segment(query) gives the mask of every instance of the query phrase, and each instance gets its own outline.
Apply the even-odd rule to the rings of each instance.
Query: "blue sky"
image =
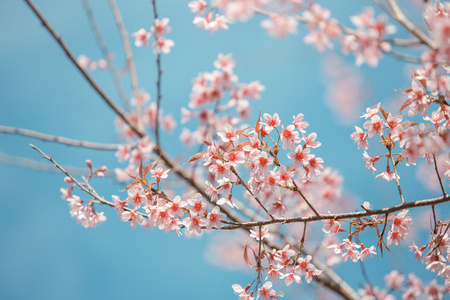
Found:
[[[0,248],[0,297],[4,299],[79,299],[140,297],[170,299],[231,299],[232,295],[231,285],[235,283],[245,284],[253,281],[253,273],[226,270],[208,263],[204,259],[209,236],[198,239],[187,239],[155,230],[133,229],[128,225],[119,221],[114,211],[104,208],[108,221],[95,229],[85,229],[70,218],[68,206],[60,197],[59,189],[65,185],[61,174],[44,172],[0,164],[0,198],[6,208],[0,221],[2,241]],[[212,63],[219,53],[232,53],[236,62],[235,72],[243,82],[258,80],[266,87],[261,100],[253,103],[253,119],[260,112],[279,113],[282,120],[291,120],[293,114],[303,113],[322,143],[317,152],[327,165],[339,170],[345,179],[344,187],[360,199],[369,201],[378,208],[399,200],[394,185],[374,179],[373,173],[364,168],[361,151],[357,150],[350,137],[354,127],[341,124],[324,102],[327,83],[322,77],[323,56],[301,41],[307,30],[300,25],[298,35],[280,41],[267,36],[259,26],[260,17],[248,23],[232,25],[229,31],[212,34],[197,29],[192,23],[193,16],[185,1],[165,0],[159,2],[160,17],[169,17],[175,46],[170,54],[162,57],[163,69],[163,109],[179,119],[181,106],[187,106],[192,80],[200,72],[213,70]],[[115,116],[80,75],[23,1],[4,1],[0,2],[0,65],[2,71],[0,77],[0,124],[25,128],[72,138],[108,143],[120,142],[113,125]],[[93,58],[101,58],[80,1],[35,1],[38,7],[76,55],[83,54]],[[39,160],[39,156],[27,145],[32,142],[63,165],[83,167],[87,157],[96,165],[118,166],[113,153],[68,147],[0,133],[0,151],[7,154]],[[407,73],[413,68],[386,56],[377,69],[362,66],[364,80],[370,88],[366,101],[367,106],[397,96],[395,89],[408,89],[409,79]],[[108,46],[116,55],[117,66],[124,61],[120,37],[106,1],[91,1],[98,22]],[[152,16],[150,1],[118,1],[129,33],[151,26]],[[377,256],[366,267],[373,271],[373,281],[380,283],[380,277],[388,272],[390,265],[408,271],[415,269],[432,278],[419,264],[410,264],[411,257],[405,258],[398,251],[395,256],[387,254],[381,262]],[[154,97],[155,63],[151,48],[133,48],[140,84]],[[424,189],[416,180],[415,170],[399,167],[406,199],[415,200],[440,196]],[[361,11],[361,1],[346,2],[345,9],[333,1],[323,2],[337,19]],[[98,193],[106,196],[118,193],[123,187],[108,179],[93,181]],[[162,137],[163,145],[174,156],[180,154],[178,136],[181,131],[179,126],[174,134]],[[359,265],[342,266],[343,276],[356,287],[361,283]],[[100,70],[93,75],[107,93],[118,100],[108,73]],[[132,94],[129,79],[124,79],[127,94]],[[344,61],[353,65],[353,57],[346,57]],[[363,121],[357,120],[355,125],[361,126]]]

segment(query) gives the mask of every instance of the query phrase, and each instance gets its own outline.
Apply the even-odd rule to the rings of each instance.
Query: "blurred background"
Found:
[[[0,133],[0,150],[3,161],[0,165],[0,198],[4,208],[0,221],[2,241],[0,245],[0,299],[117,299],[144,297],[150,299],[234,299],[231,284],[238,283],[244,286],[253,281],[255,275],[251,270],[221,267],[217,249],[207,252],[217,234],[206,234],[199,238],[188,239],[156,230],[132,229],[120,220],[112,209],[103,208],[108,221],[94,229],[85,229],[70,217],[67,203],[61,199],[60,187],[66,187],[61,172],[47,172],[16,166],[12,156],[30,159],[47,164],[28,144],[33,143],[63,165],[84,168],[86,158],[91,159],[95,168],[106,164],[110,169],[125,166],[118,163],[113,152],[82,149]],[[162,136],[163,147],[175,157],[186,151],[180,147],[180,107],[187,107],[192,86],[191,81],[200,72],[214,70],[213,63],[219,53],[232,53],[236,63],[235,71],[241,82],[260,81],[266,88],[260,101],[254,102],[250,123],[254,123],[259,113],[278,113],[283,123],[291,122],[294,114],[303,113],[322,145],[315,153],[325,160],[325,165],[336,169],[344,178],[344,188],[357,204],[355,210],[366,200],[378,208],[399,202],[395,184],[379,180],[364,165],[362,154],[350,138],[355,125],[362,127],[361,113],[378,101],[395,113],[405,96],[397,91],[409,88],[413,66],[384,55],[377,68],[355,66],[353,56],[342,56],[339,43],[330,51],[320,54],[312,46],[302,43],[308,29],[300,23],[298,34],[279,40],[268,36],[260,26],[261,16],[256,16],[250,22],[232,24],[229,30],[212,33],[198,29],[192,23],[194,15],[187,6],[188,1],[166,0],[158,2],[160,17],[168,17],[173,31],[167,36],[176,43],[169,55],[163,55],[162,106],[165,113],[171,113],[179,124],[172,134]],[[0,125],[19,127],[76,139],[106,143],[122,142],[114,127],[115,114],[103,102],[65,55],[24,1],[0,0]],[[81,1],[38,0],[34,2],[77,57],[82,54],[93,59],[101,58]],[[379,254],[365,263],[372,284],[384,286],[382,277],[394,267],[406,274],[413,270],[428,283],[434,276],[405,249],[393,248],[393,254],[387,253],[381,261]],[[108,1],[90,1],[97,21],[117,68],[121,68],[125,61],[121,40]],[[400,165],[399,172],[406,201],[440,197],[439,189],[433,189],[417,177],[431,177],[417,166],[407,167]],[[129,34],[145,27],[148,31],[154,19],[150,1],[131,1],[117,0]],[[140,86],[156,98],[156,66],[152,48],[133,48]],[[350,26],[349,16],[360,13],[371,1],[330,1],[320,1],[322,6],[331,10],[331,16]],[[411,233],[405,245],[413,240],[420,246],[428,239],[431,208],[412,211],[418,230]],[[338,273],[356,289],[365,285],[359,264],[347,263],[337,267]],[[108,198],[123,189],[112,177],[92,181],[98,193]],[[99,69],[92,74],[108,95],[120,102],[108,71]],[[280,284],[288,299],[293,299],[312,288],[307,285],[287,288]],[[126,75],[123,81],[127,94],[131,96],[130,78]],[[449,218],[447,213],[441,209],[438,216]],[[376,148],[370,148],[369,154],[376,155]],[[411,5],[409,15],[417,14]],[[408,37],[405,33],[399,32],[398,37]]]

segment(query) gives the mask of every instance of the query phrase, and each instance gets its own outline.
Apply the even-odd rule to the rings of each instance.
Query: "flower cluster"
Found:
[[[135,40],[135,46],[138,47],[142,46],[147,47],[150,39],[153,34],[154,43],[152,43],[153,51],[155,55],[159,55],[160,53],[169,54],[174,44],[173,40],[167,39],[164,34],[171,32],[171,28],[168,24],[169,20],[167,17],[162,19],[155,19],[154,23],[149,32],[148,32],[143,28],[132,34],[132,36]]]
[[[387,35],[395,32],[395,26],[386,23],[386,16],[380,16],[375,20],[374,11],[372,8],[367,8],[359,15],[351,17],[352,23],[357,27],[356,32],[345,36],[342,41],[344,54],[352,52],[356,58],[356,64],[360,65],[365,62],[371,66],[376,67],[383,51],[386,52],[390,52],[391,48],[390,44],[385,41]]]

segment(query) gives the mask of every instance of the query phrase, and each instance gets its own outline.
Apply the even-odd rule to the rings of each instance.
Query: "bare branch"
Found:
[[[419,207],[436,205],[450,201],[450,197],[448,196],[410,202],[406,202],[395,206],[378,209],[355,212],[336,214],[322,214],[320,216],[299,217],[285,218],[277,218],[270,220],[242,223],[238,225],[234,225],[222,227],[223,230],[228,230],[238,228],[244,228],[257,226],[261,226],[279,223],[285,224],[290,223],[298,223],[303,222],[303,223],[319,221],[320,220],[324,220],[335,219],[333,220],[348,219],[359,218],[369,216],[388,214],[400,211],[406,209],[414,208]]]
[[[0,163],[13,166],[25,168],[33,170],[51,173],[58,173],[59,171],[53,167],[44,162],[36,161],[31,159],[9,155],[0,151]],[[78,168],[70,166],[63,166],[63,168],[72,174],[78,176],[87,176],[90,172],[84,168]],[[112,171],[108,170],[104,172],[105,176],[113,176],[116,174]]]
[[[417,27],[405,16],[403,12],[398,5],[396,1],[397,0],[387,0],[393,12],[392,17],[396,20],[403,26],[412,34],[422,41],[422,42],[426,44],[432,49],[437,49],[437,46],[433,40],[424,33]]]
[[[80,140],[71,139],[55,135],[51,135],[31,130],[19,128],[10,127],[6,126],[0,126],[0,132],[11,134],[16,134],[20,135],[27,136],[38,139],[77,147],[81,147],[100,150],[107,150],[114,151],[118,150],[122,146],[128,146],[133,147],[137,145],[135,143],[131,144],[108,144],[98,143]]]
[[[90,5],[88,0],[83,0],[83,6],[85,9],[89,22],[91,28],[93,32],[97,42],[99,48],[104,58],[107,62],[107,66],[110,73],[113,79],[115,87],[123,103],[126,110],[130,112],[129,100],[124,91],[121,83],[119,75],[112,61],[111,55],[108,50],[104,41],[101,33],[94,16]]]
[[[299,188],[298,187],[294,180],[292,179],[293,184],[294,186],[294,190],[298,192],[310,208],[316,215],[316,216],[320,217],[320,215],[317,211],[310,203],[306,198]]]
[[[141,104],[139,99],[138,82],[137,74],[130,45],[128,35],[119,10],[115,1],[116,0],[109,0],[110,5],[113,11],[114,16],[121,35],[124,46],[124,51],[126,55],[127,63],[130,73],[131,80],[136,109],[137,119],[137,126],[139,130],[143,131],[144,129],[143,121],[142,116],[143,116],[141,108]]]
[[[25,0],[26,2],[40,20],[45,28],[46,28],[53,37],[64,51],[69,58],[87,80],[94,89],[107,104],[110,107],[123,119],[125,123],[131,127],[133,131],[134,131],[141,137],[145,136],[145,133],[141,130],[137,128],[135,124],[130,121],[126,116],[124,112],[113,102],[97,84],[93,79],[78,63],[75,57],[66,45],[58,34],[50,25],[34,4],[29,0]]]
[[[157,90],[157,104],[156,115],[155,120],[156,118],[155,130],[156,144],[160,147],[159,125],[159,120],[160,104],[162,96],[161,93],[161,80],[162,76],[161,59],[161,54],[159,53],[157,54],[156,54],[157,76],[156,86]],[[154,15],[154,20],[158,19],[158,14],[157,9],[156,0],[152,0],[153,11]]]

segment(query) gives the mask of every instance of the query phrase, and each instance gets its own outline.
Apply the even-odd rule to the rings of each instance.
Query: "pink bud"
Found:
[[[87,159],[86,161],[86,165],[87,165],[89,169],[92,169],[92,164],[91,160]]]
[[[65,182],[69,184],[72,183],[73,183],[73,181],[70,177],[66,176],[64,179]]]
[[[104,176],[104,173],[102,171],[98,170],[97,169],[96,174],[97,176],[101,178],[105,177]]]

